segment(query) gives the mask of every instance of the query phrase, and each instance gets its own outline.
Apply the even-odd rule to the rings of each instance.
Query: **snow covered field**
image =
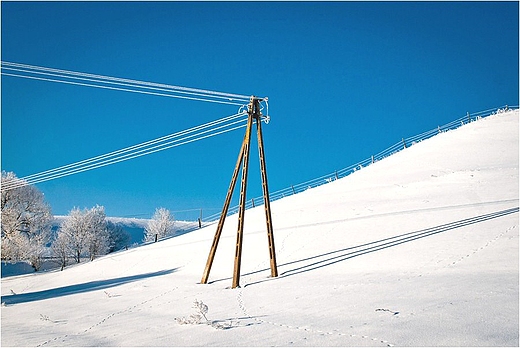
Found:
[[[519,243],[518,238],[519,208],[519,114],[518,110],[492,116],[426,140],[340,180],[273,202],[272,207],[279,277],[270,279],[267,238],[262,206],[246,211],[242,266],[241,288],[231,289],[237,217],[232,216],[227,219],[208,284],[199,284],[215,230],[215,225],[160,242],[113,254],[65,270],[2,278],[1,346],[400,346],[519,346]],[[207,305],[209,324],[181,324],[179,319],[198,313],[192,306],[197,299]]]

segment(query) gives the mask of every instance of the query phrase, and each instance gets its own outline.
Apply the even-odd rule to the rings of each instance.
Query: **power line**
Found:
[[[15,74],[6,73],[2,72],[1,74],[7,76],[17,77],[29,79],[40,80],[50,82],[54,82],[82,86],[121,91],[137,93],[151,95],[184,99],[198,101],[203,101],[224,104],[242,106],[242,103],[231,102],[216,100],[211,100],[200,98],[185,96],[145,91],[128,89],[124,88],[115,87],[99,85],[83,83],[71,81],[65,81],[33,76],[26,76]]]
[[[249,101],[249,96],[199,89],[135,80],[64,70],[2,61],[2,75],[30,79],[52,82],[122,91],[177,98],[241,106]],[[52,76],[54,78],[42,77],[43,76]],[[5,70],[17,72],[5,72]],[[78,80],[87,82],[77,82]]]
[[[93,78],[97,80],[103,80],[129,83],[137,85],[141,85],[171,89],[172,90],[183,91],[187,93],[196,93],[204,95],[211,95],[234,99],[238,99],[248,101],[250,96],[220,92],[200,89],[184,87],[172,85],[155,83],[143,81],[128,79],[114,77],[66,70],[43,67],[17,63],[2,61],[1,63],[4,69],[10,69],[14,70],[14,67],[29,70],[35,70],[32,72],[51,72],[66,76],[67,75],[77,76]]]
[[[22,73],[35,74],[54,77],[92,82],[102,83],[130,87],[148,89],[166,92],[170,92],[175,91],[175,93],[191,94],[191,95],[203,97],[209,96],[206,94],[194,92],[188,92],[181,90],[176,90],[171,88],[167,85],[156,84],[152,83],[130,83],[134,80],[118,79],[114,81],[125,81],[123,82],[113,82],[109,80],[105,80],[96,78],[91,78],[76,76],[71,76],[47,72],[34,71],[17,68],[7,67],[3,67],[3,69]],[[43,80],[53,82],[68,83],[75,84],[72,82],[47,78],[23,75],[11,73],[3,73],[3,75],[9,76]],[[227,101],[232,101],[233,99],[227,96],[211,96],[214,98],[219,98],[224,99]],[[79,85],[95,87],[102,87],[104,86],[80,83],[75,83]],[[129,91],[130,90],[121,88],[117,90]],[[192,98],[198,100],[203,98]],[[243,104],[235,104],[239,106]],[[157,95],[163,95],[162,93]]]
[[[243,128],[247,125],[242,125],[196,138],[177,143],[170,144],[167,146],[135,154],[122,156],[109,161],[103,161],[98,163],[94,163],[74,169],[42,177],[36,179],[26,180],[23,177],[19,183],[7,186],[2,186],[3,191],[34,184],[40,183],[51,180],[60,178],[103,167],[125,161],[150,154],[176,147],[207,138],[226,133],[238,129]]]
[[[162,142],[171,141],[171,140],[187,134],[192,133],[227,122],[231,121],[244,115],[243,112],[230,116],[185,130],[171,134],[148,141],[128,147],[91,158],[42,172],[30,175],[23,178],[25,180],[35,179],[42,176],[46,176],[55,173],[94,162],[103,160],[111,157],[118,156],[150,146],[158,144]]]
[[[125,161],[150,154],[204,139],[229,132],[246,126],[247,117],[243,117],[248,113],[242,112],[237,114],[229,116],[198,126],[139,144],[88,159],[80,161],[20,178],[16,183],[9,185],[2,186],[2,191],[39,183],[95,169]]]

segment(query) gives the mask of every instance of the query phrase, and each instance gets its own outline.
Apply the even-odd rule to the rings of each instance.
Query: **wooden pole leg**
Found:
[[[271,212],[270,205],[270,200],[268,187],[267,172],[265,162],[265,158],[263,140],[260,115],[259,106],[257,106],[258,113],[256,118],[257,130],[257,137],[259,152],[263,194],[264,203],[266,220],[270,261],[271,275],[273,277],[277,277],[278,275],[276,257],[273,228]]]
[[[210,272],[215,255],[218,244],[222,231],[229,207],[233,192],[235,187],[243,157],[244,152],[244,148],[245,138],[240,150],[237,161],[230,184],[217,228],[210,251],[203,275],[201,281],[202,284],[206,284],[208,280]]]

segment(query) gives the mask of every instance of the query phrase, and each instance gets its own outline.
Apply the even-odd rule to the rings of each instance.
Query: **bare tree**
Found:
[[[168,209],[162,208],[157,208],[152,218],[149,222],[145,229],[145,241],[151,241],[162,238],[167,237],[165,236],[173,235],[174,231],[174,220],[173,216]]]
[[[2,242],[1,251],[1,258],[5,261],[28,261],[37,270],[40,268],[42,257],[45,252],[45,246],[49,239],[52,216],[50,207],[44,200],[44,196],[36,187],[29,185],[24,180],[17,178],[15,174],[11,172],[2,172],[1,183],[2,183],[1,200],[1,238]]]

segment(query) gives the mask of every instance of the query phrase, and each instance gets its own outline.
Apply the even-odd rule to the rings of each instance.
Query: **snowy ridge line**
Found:
[[[234,105],[240,106],[249,102],[249,96],[227,93],[156,83],[85,73],[30,65],[4,61],[1,61],[2,69],[1,74],[7,76],[31,79],[84,86],[101,88],[131,92],[186,99],[199,101],[203,101]],[[76,80],[89,82],[90,83],[79,82],[75,82]],[[9,73],[4,71],[13,71],[16,73]],[[128,88],[114,87],[115,86],[129,87]],[[159,91],[157,92],[150,92],[146,90]],[[54,78],[44,77],[41,76],[49,76]]]
[[[518,106],[511,106],[505,105],[500,107],[467,114],[466,115],[444,125],[411,137],[405,138],[369,158],[334,172],[282,189],[270,193],[270,202],[314,188],[333,181],[347,176],[359,170],[394,154],[423,140],[425,140],[443,132],[456,129],[466,124],[477,121],[483,118],[497,114],[501,114],[518,110]],[[246,202],[246,209],[263,204],[263,197],[256,197]],[[220,212],[206,217],[205,220],[209,222],[216,222],[220,216]],[[237,205],[229,208],[228,215],[232,215],[238,212],[239,206]]]

